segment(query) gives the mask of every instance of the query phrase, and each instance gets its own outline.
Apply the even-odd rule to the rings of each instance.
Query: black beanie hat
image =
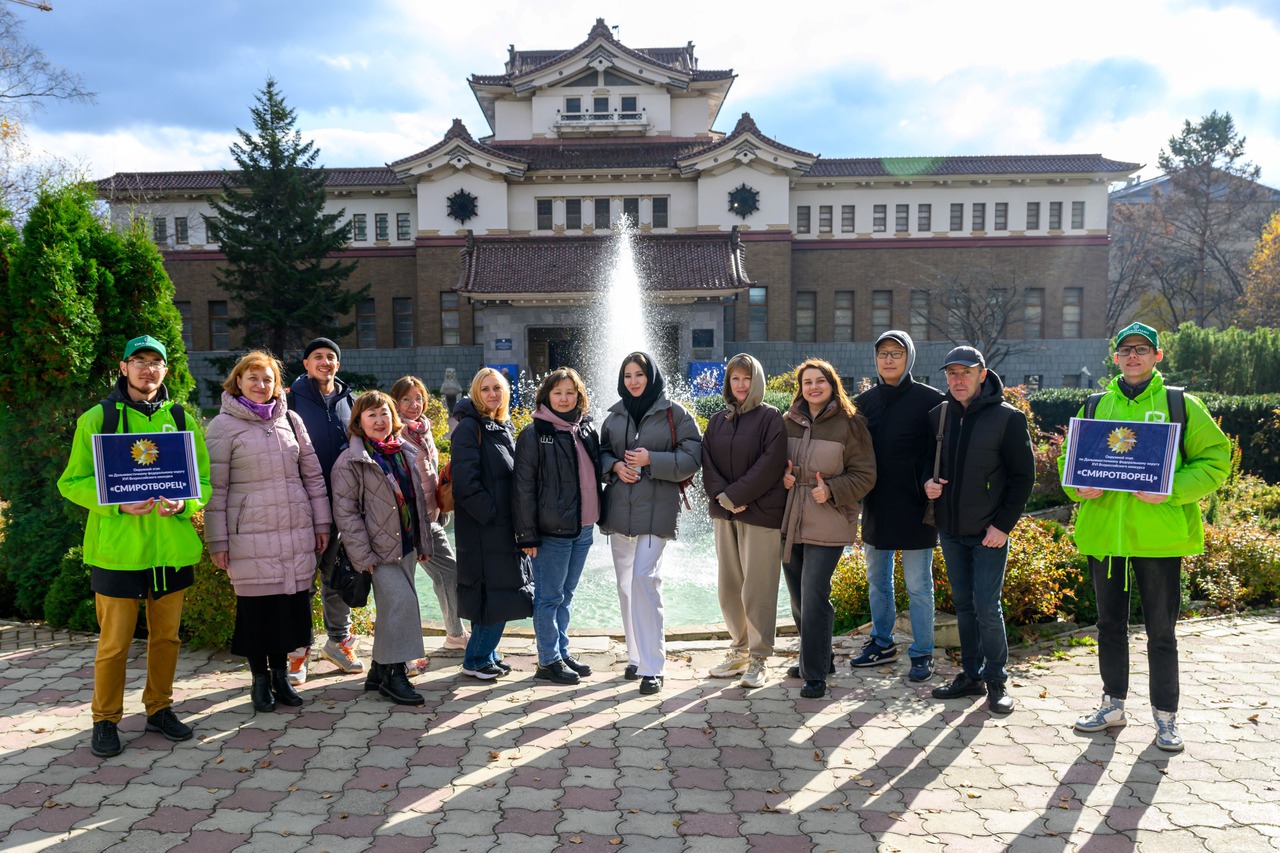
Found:
[[[314,351],[320,348],[327,348],[331,349],[340,361],[341,357],[341,350],[337,343],[330,339],[325,337],[317,337],[308,343],[305,348],[303,357],[305,361]]]

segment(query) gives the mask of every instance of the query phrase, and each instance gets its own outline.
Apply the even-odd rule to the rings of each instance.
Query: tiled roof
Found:
[[[1139,181],[1111,193],[1109,197],[1110,201],[1118,203],[1148,203],[1153,201],[1155,191],[1166,194],[1175,190],[1170,184],[1171,175],[1163,174],[1144,181]],[[1246,182],[1253,185],[1249,194],[1238,192],[1238,199],[1243,200],[1253,194],[1253,200],[1263,202],[1280,203],[1280,191],[1257,182]],[[1211,199],[1220,200],[1227,195],[1234,185],[1237,189],[1241,189],[1240,178],[1233,181],[1224,172],[1220,179],[1214,181],[1211,190]]]
[[[397,166],[417,160],[444,148],[451,142],[456,140],[465,142],[480,151],[488,153],[495,157],[520,160],[520,157],[511,155],[475,140],[460,119],[456,118],[442,140],[429,148],[409,156],[390,163],[389,167],[393,169]]]
[[[98,192],[105,195],[143,191],[219,191],[226,176],[239,174],[234,170],[222,171],[150,172],[119,173],[96,181]],[[402,183],[393,170],[383,167],[345,168],[328,170],[326,187],[398,185]]]
[[[1127,174],[1140,169],[1140,164],[1114,161],[1097,154],[1078,155],[1018,155],[819,159],[808,173],[808,177],[915,177],[967,175],[1116,173]]]
[[[799,157],[812,158],[816,155],[780,143],[762,133],[748,112],[744,112],[740,117],[733,131],[717,144],[707,147],[705,151],[696,152],[700,154],[731,146],[738,138],[750,133],[763,140],[767,140],[770,145],[780,150]]]
[[[460,277],[455,290],[479,296],[491,294],[587,293],[597,290],[606,277],[615,252],[613,242],[608,236],[504,237],[470,239],[461,254]],[[718,235],[636,235],[633,244],[638,273],[646,288],[655,292],[728,291],[750,286],[743,264],[743,250],[735,234]]]
[[[676,160],[685,158],[715,143],[705,138],[653,138],[623,137],[614,139],[584,140],[550,139],[543,141],[489,142],[490,146],[504,156],[528,162],[530,170],[557,170],[627,168],[676,168]]]

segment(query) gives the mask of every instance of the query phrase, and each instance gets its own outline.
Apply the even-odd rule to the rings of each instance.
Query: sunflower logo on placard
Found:
[[[1122,454],[1130,451],[1136,446],[1137,440],[1135,432],[1128,428],[1120,427],[1113,430],[1108,436],[1107,442],[1109,447],[1113,452]]]
[[[140,439],[133,444],[131,448],[131,456],[135,463],[142,465],[151,465],[157,461],[159,454],[157,445],[148,439]]]

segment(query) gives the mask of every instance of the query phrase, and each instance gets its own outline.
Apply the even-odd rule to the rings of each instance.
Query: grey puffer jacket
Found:
[[[399,512],[392,487],[382,469],[365,448],[363,441],[353,437],[336,461],[331,474],[333,489],[333,516],[347,554],[355,568],[362,570],[379,565],[399,562],[404,553]],[[431,555],[430,526],[435,503],[426,496],[415,444],[405,441],[400,446],[407,459],[414,486],[417,517],[415,550],[420,555]]]
[[[631,536],[654,535],[666,539],[675,538],[681,502],[678,482],[697,473],[701,465],[701,435],[696,421],[682,406],[674,405],[663,393],[643,417],[638,432],[621,400],[611,407],[601,428],[600,464],[606,486],[604,511],[600,525],[604,532]],[[651,464],[641,471],[641,479],[633,484],[622,482],[612,471],[614,464],[623,460],[626,450],[640,448],[649,449]],[[677,438],[673,446],[672,423]],[[668,422],[668,410],[673,420]]]
[[[331,513],[321,468],[303,421],[294,413],[288,412],[284,398],[277,398],[272,418],[264,421],[237,400],[232,394],[223,392],[221,413],[210,422],[206,435],[211,471],[212,496],[205,510],[205,539],[209,552],[228,552],[228,575],[238,596],[250,597],[294,593],[310,588],[316,567],[316,534],[330,531]]]

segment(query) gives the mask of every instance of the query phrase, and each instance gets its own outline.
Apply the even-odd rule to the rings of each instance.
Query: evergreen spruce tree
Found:
[[[251,111],[255,135],[237,128],[241,140],[230,148],[240,172],[225,175],[221,199],[209,199],[216,216],[207,218],[228,261],[215,278],[237,307],[229,324],[244,328],[246,346],[264,346],[284,359],[298,353],[307,340],[320,334],[336,339],[354,329],[354,324],[340,322],[368,292],[368,287],[352,292],[344,284],[356,266],[329,258],[347,246],[349,226],[343,222],[345,210],[325,213],[325,170],[315,167],[320,154],[311,141],[304,142],[295,127],[296,112],[287,106],[274,78],[268,78]]]

